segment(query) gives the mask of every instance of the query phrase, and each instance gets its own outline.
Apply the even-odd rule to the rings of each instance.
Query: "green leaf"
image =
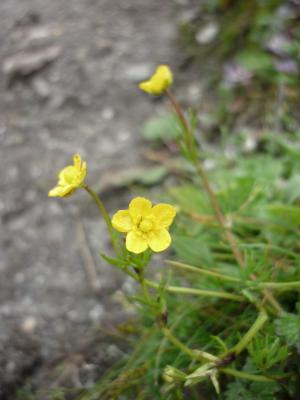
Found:
[[[276,330],[278,335],[283,337],[288,345],[297,347],[299,354],[300,352],[300,315],[289,313],[285,313],[280,317],[275,320]]]
[[[238,381],[228,384],[228,388],[225,393],[225,399],[228,400],[275,400],[275,395],[280,389],[279,385],[275,382],[264,382],[266,383],[256,382],[249,383]]]
[[[155,141],[160,140],[167,141],[174,140],[180,136],[181,130],[176,117],[172,114],[162,116],[154,117],[147,121],[142,129],[142,134],[144,138],[151,141]]]
[[[207,243],[207,239],[205,235],[197,237],[189,237],[175,233],[172,235],[173,241],[173,247],[178,256],[180,260],[189,264],[196,265],[202,264],[211,265],[214,263],[214,259],[209,247]]]
[[[300,174],[296,174],[292,176],[287,183],[284,192],[285,197],[288,203],[293,203],[298,199],[300,198]]]
[[[265,209],[268,215],[271,216],[274,221],[275,222],[287,227],[291,228],[295,228],[299,226],[300,222],[300,208],[297,206],[288,205],[279,203],[277,204],[272,204],[268,205]]]
[[[175,187],[170,189],[170,194],[178,203],[183,209],[192,212],[208,214],[212,214],[212,211],[208,201],[207,197],[203,191],[199,188],[192,185],[182,185],[184,186]]]
[[[129,265],[128,261],[127,260],[114,258],[108,256],[103,253],[101,253],[100,256],[111,265],[115,266],[121,269],[123,269]]]
[[[247,49],[249,50],[244,50],[240,52],[237,56],[237,62],[246,69],[252,72],[257,73],[266,72],[274,70],[273,61],[273,57],[266,52],[254,49],[253,50]]]
[[[274,336],[266,335],[261,334],[255,337],[248,346],[248,350],[255,364],[260,370],[264,371],[279,363],[284,360],[288,357],[288,347],[283,345],[278,337],[274,340]]]
[[[149,168],[149,169],[145,171],[145,173],[141,175],[137,181],[142,184],[147,186],[151,186],[159,183],[162,182],[168,173],[168,171],[166,167],[162,166],[156,166],[158,167]]]
[[[236,179],[232,179],[228,184],[228,180],[225,185],[221,190],[217,192],[217,196],[220,204],[225,213],[233,212],[237,210],[246,203],[251,203],[251,196],[253,189],[254,183],[254,179],[251,177],[237,177]]]

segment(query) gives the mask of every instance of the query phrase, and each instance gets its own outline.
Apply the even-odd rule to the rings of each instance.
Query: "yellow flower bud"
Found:
[[[159,95],[166,91],[173,81],[173,76],[172,72],[168,66],[166,65],[162,65],[158,66],[155,72],[149,80],[140,83],[139,86],[140,89],[150,94],[155,95]]]

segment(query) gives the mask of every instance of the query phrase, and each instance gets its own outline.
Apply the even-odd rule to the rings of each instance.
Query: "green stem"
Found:
[[[164,286],[164,290],[168,292],[182,294],[187,294],[206,297],[210,297],[223,298],[239,302],[245,302],[245,297],[222,291],[217,291],[197,289],[189,288],[185,287],[169,286]],[[159,290],[160,285],[152,281],[145,278],[144,283],[148,286]],[[136,281],[140,282],[140,278],[135,274],[127,270],[126,273]]]
[[[234,348],[230,350],[230,353],[234,353],[237,355],[241,353],[247,346],[254,337],[266,322],[268,319],[268,317],[267,313],[263,310],[262,309],[254,323],[248,331],[237,344]]]
[[[251,284],[252,285],[251,289],[257,289],[255,288],[262,289],[267,289],[280,290],[284,291],[291,290],[299,289],[300,287],[300,281],[294,281],[292,282],[260,282],[255,285],[253,285],[252,281]]]
[[[274,382],[274,380],[268,377],[261,375],[256,375],[240,371],[236,370],[232,368],[224,368],[219,370],[229,375],[231,375],[241,379],[245,379],[258,382]]]
[[[164,289],[169,292],[173,293],[184,294],[188,294],[207,297],[214,297],[228,299],[233,300],[238,302],[242,302],[246,299],[242,296],[222,291],[216,291],[208,290],[196,289],[184,287],[170,286],[166,286]],[[159,288],[158,284],[154,282],[149,280],[145,280],[146,285],[155,288]]]
[[[184,139],[190,151],[194,151],[193,138],[189,125],[189,124],[176,98],[168,88],[165,93],[170,101],[171,104],[181,123],[183,130]]]
[[[107,212],[105,207],[99,196],[87,185],[86,184],[82,186],[89,194],[92,198],[96,204],[105,222],[110,235],[112,244],[114,248],[116,255],[119,255],[119,250],[115,235],[108,212]]]
[[[149,304],[151,300],[150,297],[150,296],[145,280],[144,276],[144,272],[142,269],[140,272],[139,279],[140,277],[140,282],[144,298],[146,302],[147,303]]]
[[[166,338],[184,353],[188,355],[193,359],[200,361],[218,361],[219,359],[209,353],[200,351],[201,350],[193,350],[188,347],[183,343],[175,337],[169,329],[165,327],[162,327],[161,329]]]
[[[222,212],[220,207],[216,196],[210,184],[208,177],[204,168],[201,162],[200,162],[195,154],[195,146],[194,142],[189,125],[180,106],[175,97],[169,90],[166,90],[166,94],[170,101],[181,122],[184,129],[184,139],[188,148],[193,156],[192,161],[200,178],[201,178],[204,188],[209,198],[210,203],[215,213],[217,219],[220,225],[224,230],[226,238],[228,242],[237,261],[241,268],[245,268],[245,262],[242,254],[238,246],[238,244],[228,225],[227,221]]]
[[[269,289],[286,291],[289,290],[295,290],[300,288],[300,281],[284,282],[261,282],[255,283],[252,281],[246,280],[248,281],[243,281],[239,278],[219,273],[213,270],[209,270],[204,268],[198,267],[183,263],[171,260],[166,260],[165,262],[170,265],[192,272],[198,273],[199,274],[206,275],[221,279],[221,280],[235,282],[247,285],[247,287],[253,289],[253,290],[258,289]]]
[[[225,281],[239,282],[243,282],[238,278],[222,274],[221,273],[199,267],[195,267],[187,264],[171,260],[166,260],[165,262],[170,265],[189,271],[218,278]]]

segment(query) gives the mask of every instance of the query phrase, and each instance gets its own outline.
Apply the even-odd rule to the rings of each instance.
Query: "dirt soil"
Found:
[[[149,75],[157,63],[168,63],[178,68],[177,25],[179,19],[190,13],[196,2],[179,0],[85,0],[1,0],[0,5],[0,87],[0,181],[1,185],[0,212],[2,225],[0,235],[0,399],[26,398],[12,393],[26,382],[39,399],[47,398],[45,390],[66,386],[77,388],[90,386],[112,361],[119,358],[124,350],[116,338],[112,339],[105,333],[132,314],[130,310],[125,311],[120,302],[119,289],[127,285],[122,276],[99,259],[99,250],[108,249],[107,236],[94,204],[82,192],[66,199],[48,199],[47,192],[56,182],[57,171],[70,162],[73,153],[78,152],[88,161],[88,183],[99,185],[103,176],[144,164],[139,151],[141,144],[139,129],[143,121],[161,105],[138,90],[136,83]],[[110,191],[103,194],[111,212],[127,204],[130,194]]]

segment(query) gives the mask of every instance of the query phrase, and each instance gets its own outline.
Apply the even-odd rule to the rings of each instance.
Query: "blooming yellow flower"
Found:
[[[75,154],[73,157],[73,163],[75,164],[66,167],[61,170],[58,175],[58,183],[53,189],[49,191],[48,196],[51,197],[64,197],[69,196],[75,192],[78,188],[82,186],[87,173],[87,166],[85,161],[82,162],[81,158],[79,154]]]
[[[139,86],[140,89],[150,94],[155,95],[159,95],[161,94],[172,84],[173,80],[173,75],[170,69],[167,65],[162,65],[158,66],[155,72],[149,80],[140,83]]]
[[[127,233],[126,240],[126,248],[131,252],[138,254],[148,249],[148,247],[155,252],[160,252],[168,248],[171,242],[171,237],[168,230],[176,214],[176,211],[174,207],[168,204],[159,204],[153,207],[150,201],[141,197],[137,197],[130,202],[128,210],[120,210],[112,217],[112,225],[118,232]]]

